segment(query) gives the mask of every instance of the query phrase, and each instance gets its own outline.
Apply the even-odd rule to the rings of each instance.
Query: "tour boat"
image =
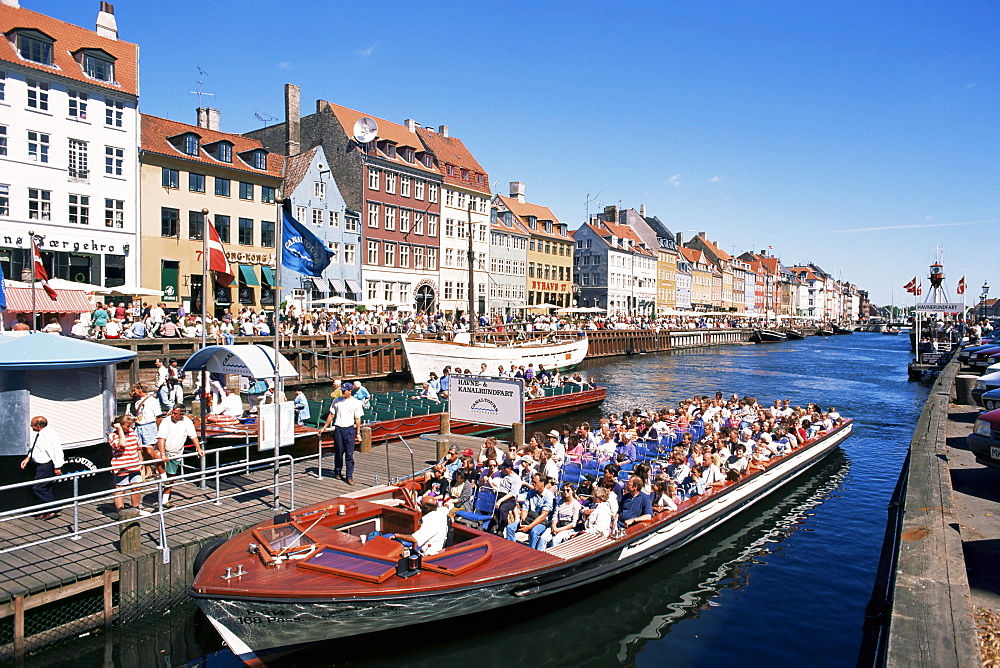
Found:
[[[773,343],[786,341],[787,337],[784,333],[772,330],[758,329],[751,334],[750,341],[756,343]]]
[[[821,336],[831,336],[834,334],[833,330],[824,328],[822,328],[817,330],[816,335]]]
[[[801,340],[805,338],[805,335],[795,330],[786,330],[784,333],[788,340]]]
[[[567,370],[581,363],[588,352],[588,338],[584,335],[571,339],[553,341],[548,337],[502,344],[481,343],[473,344],[468,333],[461,333],[452,341],[447,341],[401,336],[402,345],[414,382],[426,382],[431,372],[440,374],[445,366],[449,366],[453,369],[469,369],[474,373],[479,373],[481,363],[486,363],[488,373],[497,375],[499,365],[508,370],[512,367],[534,365],[535,371],[542,365],[548,370]]]
[[[677,510],[658,513],[648,522],[635,524],[607,538],[591,534],[581,534],[542,552],[467,525],[454,524],[452,536],[442,552],[419,560],[405,558],[401,543],[373,532],[412,534],[420,522],[411,482],[362,489],[273,518],[224,542],[206,544],[195,563],[197,574],[189,592],[232,651],[248,665],[260,665],[267,655],[284,653],[315,642],[456,617],[466,618],[474,613],[529,601],[577,587],[591,585],[659,558],[706,533],[809,470],[850,435],[854,423],[848,421],[787,454],[770,460],[767,466],[682,503]]]
[[[836,335],[848,335],[854,333],[854,329],[851,327],[846,327],[835,325],[833,327],[833,333]]]

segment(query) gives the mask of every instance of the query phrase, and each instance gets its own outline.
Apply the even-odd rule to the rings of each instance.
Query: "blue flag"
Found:
[[[281,265],[304,275],[320,277],[323,271],[331,262],[332,252],[328,250],[323,240],[318,237],[306,227],[294,219],[286,209],[282,208],[283,223],[282,234]]]
[[[0,311],[6,310],[7,306],[5,290],[5,282],[2,264],[0,264]]]

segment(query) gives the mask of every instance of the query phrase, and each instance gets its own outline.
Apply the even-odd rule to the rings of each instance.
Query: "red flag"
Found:
[[[231,270],[230,266],[225,254],[225,251],[218,233],[210,221],[206,218],[205,222],[208,232],[207,250],[208,248],[208,269],[216,272],[216,280],[220,285],[229,286],[234,279],[234,275]]]
[[[957,287],[957,294],[962,295],[966,292],[966,281],[964,275],[960,280]]]
[[[911,293],[911,294],[915,294],[916,282],[917,280],[915,276],[911,281],[904,285],[904,290]]]
[[[57,293],[48,283],[48,276],[45,269],[36,244],[34,238],[32,238],[32,253],[34,277],[37,281],[41,282],[42,286],[46,293],[53,301],[57,300]]]
[[[914,294],[918,296],[922,295],[922,282],[918,283],[915,289],[915,293]]]

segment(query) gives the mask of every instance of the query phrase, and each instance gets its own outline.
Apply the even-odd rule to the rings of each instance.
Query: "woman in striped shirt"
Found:
[[[142,482],[141,470],[140,444],[138,436],[134,429],[134,417],[130,415],[124,415],[117,419],[114,425],[114,430],[109,436],[109,442],[112,452],[111,466],[113,470],[116,489],[114,496],[114,504],[119,513],[124,507],[124,487]],[[150,515],[149,511],[140,507],[141,491],[136,487],[131,493],[131,500],[132,506],[140,510],[140,516]]]

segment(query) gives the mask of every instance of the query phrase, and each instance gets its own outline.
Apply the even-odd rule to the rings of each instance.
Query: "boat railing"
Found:
[[[271,490],[274,510],[282,506],[295,507],[295,459],[290,455],[284,454],[227,464],[220,462],[221,450],[209,450],[205,457],[194,453],[183,456],[182,474],[167,478],[157,477],[138,483],[87,493],[81,492],[81,480],[101,474],[110,475],[115,468],[108,467],[63,474],[52,478],[0,485],[0,498],[24,493],[26,489],[40,483],[59,485],[57,493],[64,493],[65,485],[71,486],[69,497],[49,502],[0,511],[0,525],[7,537],[0,549],[0,555],[66,539],[78,541],[85,535],[134,522],[137,518],[110,520],[95,509],[98,504],[111,501],[116,492],[127,498],[133,494],[154,495],[157,508],[147,516],[157,522],[157,549],[162,550],[164,563],[169,563],[168,518],[172,513],[208,504],[221,505],[224,500],[258,494],[263,490]],[[71,513],[71,521],[67,528],[62,524],[41,530],[33,523],[27,531],[24,521],[36,515],[63,512]],[[274,469],[270,481],[257,482],[245,475],[250,471],[269,468]],[[176,492],[186,487],[201,490],[195,496],[181,500]],[[164,490],[172,487],[173,503],[166,509],[163,503]],[[281,489],[288,487],[287,503],[282,504]],[[238,485],[227,479],[234,476],[242,477]],[[143,465],[154,464],[164,460],[144,460]],[[214,466],[206,466],[206,460],[214,456]],[[200,492],[211,490],[208,496]]]

